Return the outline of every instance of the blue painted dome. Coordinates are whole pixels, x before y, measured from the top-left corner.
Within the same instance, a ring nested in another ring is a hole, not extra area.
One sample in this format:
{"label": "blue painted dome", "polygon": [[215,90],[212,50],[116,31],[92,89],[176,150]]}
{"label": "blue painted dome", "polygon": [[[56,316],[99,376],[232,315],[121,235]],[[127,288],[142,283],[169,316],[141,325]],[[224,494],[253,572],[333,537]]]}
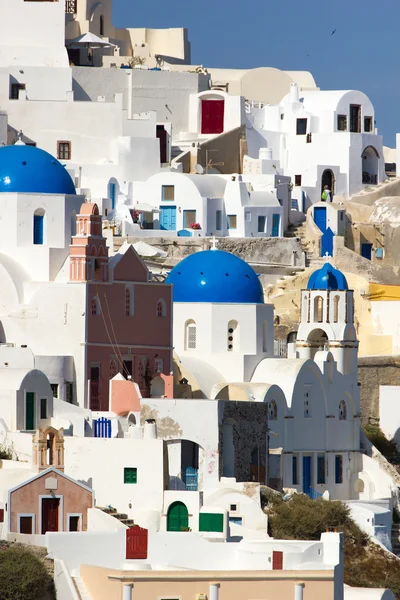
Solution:
{"label": "blue painted dome", "polygon": [[0,192],[40,193],[65,194],[77,194],[71,177],[63,165],[50,154],[39,148],[22,144],[0,147]]}
{"label": "blue painted dome", "polygon": [[329,263],[325,263],[323,267],[313,272],[308,281],[307,289],[312,290],[334,290],[339,291],[348,290],[348,286],[346,278],[342,272],[335,268]]}
{"label": "blue painted dome", "polygon": [[259,278],[255,272],[245,261],[230,253],[215,249],[195,253],[188,256],[175,266],[166,279],[166,283],[173,284],[173,296],[174,302],[238,303],[260,304],[264,302],[263,291]]}

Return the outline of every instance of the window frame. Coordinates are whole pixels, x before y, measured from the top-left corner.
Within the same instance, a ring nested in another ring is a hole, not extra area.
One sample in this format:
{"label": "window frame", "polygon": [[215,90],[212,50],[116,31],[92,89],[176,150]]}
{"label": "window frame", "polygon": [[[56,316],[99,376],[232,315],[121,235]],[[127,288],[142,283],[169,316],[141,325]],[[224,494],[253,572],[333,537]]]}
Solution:
{"label": "window frame", "polygon": [[[72,154],[72,146],[71,141],[65,140],[58,140],[57,143],[57,159],[60,160],[71,160]],[[64,146],[68,147],[67,148],[67,152],[65,152],[65,150]]]}
{"label": "window frame", "polygon": [[[342,484],[344,479],[343,474],[343,455],[341,454],[335,454],[335,484],[339,485]],[[339,467],[338,469],[338,465],[340,465]]]}
{"label": "window frame", "polygon": [[295,184],[294,182],[295,187],[301,187],[302,183],[302,176],[301,174],[299,175],[295,175]]}
{"label": "window frame", "polygon": [[[40,419],[45,420],[47,419],[48,407],[47,398],[40,397]],[[44,412],[44,417],[43,415]],[[43,409],[44,407],[44,411]]]}
{"label": "window frame", "polygon": [[52,389],[53,398],[59,398],[59,384],[57,383],[50,383],[51,391]]}
{"label": "window frame", "polygon": [[20,519],[23,518],[31,518],[32,528],[32,533],[30,534],[22,534],[23,535],[32,535],[36,534],[36,514],[34,513],[18,513],[17,516],[17,533],[21,535],[21,525]]}
{"label": "window frame", "polygon": [[[324,485],[326,484],[326,458],[324,454],[320,454],[318,455],[317,456],[317,484]],[[320,467],[321,463],[323,463],[323,468]]]}
{"label": "window frame", "polygon": [[308,118],[302,117],[304,118],[297,118],[296,121],[296,135],[307,135]]}
{"label": "window frame", "polygon": [[[161,188],[161,197],[162,201],[170,202],[174,202],[175,200],[175,185],[162,185]],[[166,196],[172,189],[172,198],[167,198]]]}
{"label": "window frame", "polygon": [[215,223],[217,232],[218,231],[222,231],[222,210],[216,210]]}
{"label": "window frame", "polygon": [[[348,117],[347,115],[339,114],[337,116],[337,131],[343,132],[347,132],[348,128]],[[344,126],[339,126],[342,125]]]}
{"label": "window frame", "polygon": [[[196,224],[197,222],[197,213],[196,209],[185,209],[183,210],[182,221],[182,225],[183,229],[190,229],[190,225],[192,224]],[[188,213],[193,213],[194,217],[188,218]]]}
{"label": "window frame", "polygon": [[[374,117],[366,115],[368,116],[364,116],[364,132],[367,133],[373,133],[374,124],[373,119],[373,118]],[[367,121],[371,122],[370,123],[370,127],[368,129],[366,126]]]}
{"label": "window frame", "polygon": [[[67,531],[70,532],[81,532],[82,530],[82,513],[67,513]],[[71,517],[76,518],[76,516],[79,520],[78,521],[78,529],[76,530],[71,530],[70,527],[70,519]]]}
{"label": "window frame", "polygon": [[[124,485],[133,485],[137,484],[138,479],[137,478],[137,467],[124,467],[124,475],[123,479]],[[128,481],[129,478],[130,480],[130,474],[128,478],[128,476],[131,472],[132,476],[132,481]]]}
{"label": "window frame", "polygon": [[292,455],[292,485],[294,486],[298,486],[299,484],[299,464],[298,455]]}
{"label": "window frame", "polygon": [[[230,230],[237,230],[237,214],[229,214],[231,215],[227,215],[227,229]],[[234,221],[235,225],[233,226],[230,225],[230,219],[234,219]]]}
{"label": "window frame", "polygon": [[[267,221],[267,217],[264,215],[258,215],[257,220],[257,232],[260,233],[265,233],[266,231]],[[263,219],[263,226],[260,230],[260,219]]]}
{"label": "window frame", "polygon": [[[26,84],[18,83],[19,82],[15,82],[10,84],[10,100],[19,100],[19,92],[25,90],[26,92]],[[17,92],[16,96],[14,93],[15,89]]]}

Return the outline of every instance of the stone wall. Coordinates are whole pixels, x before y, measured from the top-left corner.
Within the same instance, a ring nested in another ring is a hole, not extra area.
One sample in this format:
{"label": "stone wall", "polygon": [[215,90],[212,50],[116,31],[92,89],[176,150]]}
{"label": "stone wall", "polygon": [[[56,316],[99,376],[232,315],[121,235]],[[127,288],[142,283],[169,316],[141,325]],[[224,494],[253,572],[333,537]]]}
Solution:
{"label": "stone wall", "polygon": [[361,421],[362,425],[369,424],[379,424],[379,385],[400,386],[400,356],[369,356],[359,358],[358,371],[358,379],[361,385],[360,390],[361,414]]}

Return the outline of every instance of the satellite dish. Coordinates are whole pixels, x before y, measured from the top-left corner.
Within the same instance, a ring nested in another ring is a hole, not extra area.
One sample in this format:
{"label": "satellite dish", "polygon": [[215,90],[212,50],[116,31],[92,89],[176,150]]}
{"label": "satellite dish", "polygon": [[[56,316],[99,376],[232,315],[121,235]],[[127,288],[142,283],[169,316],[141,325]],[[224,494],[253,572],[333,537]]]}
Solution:
{"label": "satellite dish", "polygon": [[198,174],[202,174],[204,173],[204,169],[200,164],[196,164],[194,168],[196,173]]}

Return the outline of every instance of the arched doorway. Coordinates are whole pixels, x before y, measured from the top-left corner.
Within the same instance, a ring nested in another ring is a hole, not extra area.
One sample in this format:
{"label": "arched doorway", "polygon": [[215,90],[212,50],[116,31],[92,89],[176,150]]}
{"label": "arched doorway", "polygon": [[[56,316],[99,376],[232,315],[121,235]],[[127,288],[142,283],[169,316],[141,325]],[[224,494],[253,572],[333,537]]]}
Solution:
{"label": "arched doorway", "polygon": [[362,183],[369,185],[376,185],[378,182],[379,154],[377,150],[372,146],[367,146],[362,153]]}
{"label": "arched doorway", "polygon": [[171,531],[180,532],[188,530],[188,511],[186,506],[181,502],[175,502],[170,505],[168,510],[167,517],[167,531]]}
{"label": "arched doorway", "polygon": [[333,198],[335,191],[335,179],[333,171],[329,169],[325,169],[322,175],[321,182],[321,196],[326,185],[329,189],[331,193],[331,198]]}

